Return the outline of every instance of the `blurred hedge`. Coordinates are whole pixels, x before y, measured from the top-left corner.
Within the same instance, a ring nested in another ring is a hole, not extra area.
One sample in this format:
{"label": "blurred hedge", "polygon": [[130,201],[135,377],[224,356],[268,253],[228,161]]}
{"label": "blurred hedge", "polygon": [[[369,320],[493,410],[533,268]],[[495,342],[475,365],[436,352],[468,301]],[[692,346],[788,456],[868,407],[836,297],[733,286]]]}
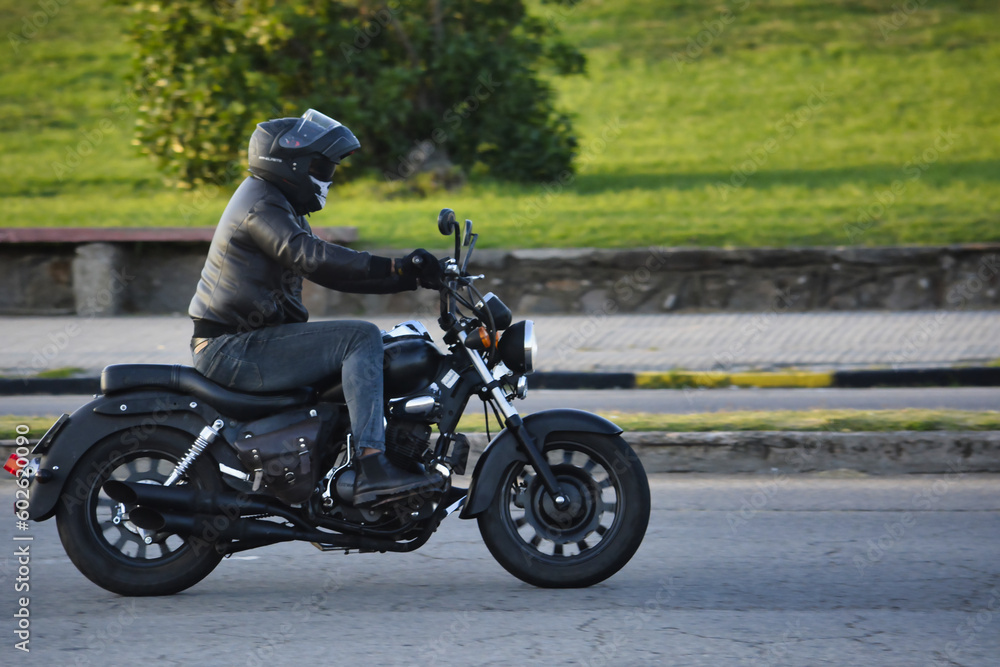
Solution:
{"label": "blurred hedge", "polygon": [[[474,168],[506,180],[550,180],[571,169],[576,143],[570,118],[554,107],[552,90],[539,75],[546,66],[561,74],[582,73],[585,63],[579,51],[561,40],[557,26],[528,14],[521,0],[404,0],[341,2],[314,0],[175,0],[160,2],[113,1],[134,10],[130,31],[135,44],[136,92],[141,100],[135,143],[155,158],[171,180],[182,186],[228,183],[244,171],[246,142],[256,123],[269,118],[299,115],[310,106],[340,120],[359,136],[363,150],[351,158],[347,173],[373,167],[390,180],[405,178],[428,163]],[[575,0],[552,0],[572,5]]]}

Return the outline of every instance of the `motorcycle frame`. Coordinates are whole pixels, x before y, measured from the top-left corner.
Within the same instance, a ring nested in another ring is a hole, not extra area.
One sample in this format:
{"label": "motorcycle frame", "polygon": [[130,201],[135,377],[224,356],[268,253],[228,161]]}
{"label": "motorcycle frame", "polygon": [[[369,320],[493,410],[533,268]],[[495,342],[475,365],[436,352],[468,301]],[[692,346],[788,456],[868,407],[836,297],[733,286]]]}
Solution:
{"label": "motorcycle frame", "polygon": [[[470,257],[460,269],[459,225],[454,224],[457,257],[449,265],[447,289],[441,289],[441,324],[451,355],[444,357],[440,372],[454,371],[460,378],[449,388],[443,388],[437,422],[440,434],[434,449],[435,460],[445,460],[453,443],[457,424],[473,394],[490,403],[503,415],[505,428],[492,439],[475,465],[469,489],[450,488],[431,516],[425,519],[421,533],[409,542],[397,542],[392,534],[374,536],[380,531],[355,527],[343,521],[311,516],[274,505],[275,514],[297,525],[273,530],[269,537],[246,535],[245,543],[234,542],[225,549],[230,553],[279,541],[309,540],[331,548],[352,548],[370,551],[409,551],[422,545],[444,517],[461,508],[461,519],[474,519],[485,511],[498,493],[508,470],[515,464],[531,464],[558,506],[566,501],[542,450],[547,440],[585,433],[616,435],[623,431],[616,424],[591,413],[570,409],[545,410],[522,418],[480,353],[464,345],[473,321],[456,317],[456,292]],[[191,396],[162,389],[127,391],[113,396],[98,396],[69,415],[63,415],[36,445],[32,495],[28,515],[31,520],[44,521],[54,516],[59,499],[67,500],[66,480],[85,453],[98,442],[117,435],[125,449],[134,447],[150,436],[146,428],[171,428],[197,438],[204,428],[221,418],[224,424],[219,437],[200,454],[211,458],[224,476],[237,477],[245,470],[230,445],[242,423]],[[357,535],[326,533],[310,525],[306,517],[314,524]],[[471,222],[467,220],[466,235],[471,254],[477,235],[470,235]],[[292,412],[310,409],[306,406],[285,411]]]}

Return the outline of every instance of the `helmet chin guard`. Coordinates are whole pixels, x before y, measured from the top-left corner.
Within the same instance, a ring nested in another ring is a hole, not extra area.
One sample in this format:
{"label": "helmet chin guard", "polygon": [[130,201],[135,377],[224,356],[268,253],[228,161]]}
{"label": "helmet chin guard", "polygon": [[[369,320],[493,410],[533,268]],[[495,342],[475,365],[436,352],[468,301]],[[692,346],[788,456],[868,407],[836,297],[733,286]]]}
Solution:
{"label": "helmet chin guard", "polygon": [[[360,142],[345,125],[311,108],[300,118],[284,118],[271,120],[259,124],[250,138],[248,150],[249,166],[251,173],[276,185],[286,196],[300,215],[320,210],[325,203],[330,180],[339,161],[361,148]],[[326,183],[326,189],[316,183]]]}

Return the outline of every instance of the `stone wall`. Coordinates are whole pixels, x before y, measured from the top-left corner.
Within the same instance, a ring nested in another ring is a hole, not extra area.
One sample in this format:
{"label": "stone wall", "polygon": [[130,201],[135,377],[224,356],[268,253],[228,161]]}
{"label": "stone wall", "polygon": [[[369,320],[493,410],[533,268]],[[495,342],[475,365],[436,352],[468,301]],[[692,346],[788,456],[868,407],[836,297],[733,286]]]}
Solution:
{"label": "stone wall", "polygon": [[58,249],[4,245],[0,245],[0,314],[23,314],[40,315],[73,313],[75,308],[73,286],[72,266],[74,255],[73,247]]}
{"label": "stone wall", "polygon": [[[644,313],[733,311],[742,312],[836,310],[994,309],[1000,306],[1000,244],[966,245],[939,247],[738,249],[684,248],[477,251],[471,269],[488,277],[478,283],[481,291],[496,291],[516,313]],[[204,243],[103,243],[78,245],[0,244],[0,314],[96,313],[100,315],[184,312],[193,293],[208,246]],[[306,283],[304,301],[315,316],[366,316],[436,308],[436,294],[426,291],[384,296],[339,294]],[[381,251],[391,257],[402,251]]]}

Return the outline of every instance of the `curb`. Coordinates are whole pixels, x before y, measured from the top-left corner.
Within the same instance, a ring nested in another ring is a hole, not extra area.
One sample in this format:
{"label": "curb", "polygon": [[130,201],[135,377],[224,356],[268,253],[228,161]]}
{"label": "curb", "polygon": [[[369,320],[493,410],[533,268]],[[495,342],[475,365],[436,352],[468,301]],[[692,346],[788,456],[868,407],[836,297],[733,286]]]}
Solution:
{"label": "curb", "polygon": [[781,388],[853,388],[898,387],[1000,386],[1000,367],[985,367],[819,371],[738,372],[704,371],[678,371],[623,373],[579,372],[537,372],[529,378],[529,388],[560,389],[673,389],[735,387]]}
{"label": "curb", "polygon": [[[622,436],[636,452],[647,473],[786,474],[828,472],[848,470],[873,475],[1000,473],[1000,431],[952,431],[838,432],[816,431],[734,431],[692,432],[626,431]],[[471,447],[470,464],[480,455],[487,443],[484,433],[467,434]]]}
{"label": "curb", "polygon": [[[706,473],[723,474],[746,473],[778,475],[846,470],[875,475],[1000,473],[1000,431],[876,432],[747,431],[739,432],[624,432],[623,437],[635,450],[647,473]],[[486,446],[487,440],[485,433],[469,433],[468,437],[471,447],[470,470]],[[0,455],[5,460],[13,451],[14,441],[0,441]],[[7,475],[0,470],[0,480]]]}
{"label": "curb", "polygon": [[[583,372],[559,371],[534,373],[529,379],[529,388],[554,389],[669,389],[738,387],[779,388],[830,388],[1000,386],[1000,367],[983,367],[825,371],[735,372],[707,371],[623,372]],[[88,394],[100,394],[100,377],[58,379],[40,378],[10,379],[0,377],[0,396]]]}

